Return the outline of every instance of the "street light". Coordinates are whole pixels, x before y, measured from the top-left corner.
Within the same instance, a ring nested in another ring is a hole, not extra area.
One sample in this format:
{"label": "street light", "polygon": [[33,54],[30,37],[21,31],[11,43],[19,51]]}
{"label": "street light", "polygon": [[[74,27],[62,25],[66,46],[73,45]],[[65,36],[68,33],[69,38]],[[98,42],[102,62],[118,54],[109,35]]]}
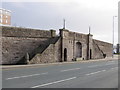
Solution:
{"label": "street light", "polygon": [[118,16],[113,16],[113,46],[112,57],[114,57],[114,18]]}

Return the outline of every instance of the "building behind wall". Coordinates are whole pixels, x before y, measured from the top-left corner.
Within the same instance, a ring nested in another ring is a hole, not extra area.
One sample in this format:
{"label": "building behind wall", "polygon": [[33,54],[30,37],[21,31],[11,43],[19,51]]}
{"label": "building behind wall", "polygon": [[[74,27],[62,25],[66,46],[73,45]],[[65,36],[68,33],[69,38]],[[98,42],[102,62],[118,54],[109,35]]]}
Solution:
{"label": "building behind wall", "polygon": [[112,44],[105,42],[93,39],[93,35],[89,34],[85,34],[74,32],[64,29],[60,29],[59,31],[60,35],[56,35],[56,31],[54,30],[38,30],[29,28],[11,27],[3,26],[2,29],[2,56],[3,56],[1,65],[2,64],[30,64],[45,63],[62,62],[66,62],[80,60],[99,59],[105,58],[108,57],[112,57]]}
{"label": "building behind wall", "polygon": [[11,11],[9,10],[4,9],[0,8],[0,24],[3,25],[11,25]]}

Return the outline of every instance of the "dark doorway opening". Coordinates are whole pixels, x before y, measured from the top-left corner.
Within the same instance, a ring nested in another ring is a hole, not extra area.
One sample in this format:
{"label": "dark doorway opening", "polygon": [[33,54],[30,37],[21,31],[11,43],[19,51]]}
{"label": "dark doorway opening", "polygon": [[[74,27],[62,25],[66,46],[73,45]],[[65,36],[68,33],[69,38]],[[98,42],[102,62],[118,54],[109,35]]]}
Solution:
{"label": "dark doorway opening", "polygon": [[64,61],[67,61],[67,49],[65,47],[64,52]]}
{"label": "dark doorway opening", "polygon": [[103,54],[104,59],[106,56],[106,54]]}
{"label": "dark doorway opening", "polygon": [[76,58],[81,58],[82,56],[82,44],[79,42],[77,42],[76,45]]}
{"label": "dark doorway opening", "polygon": [[90,48],[90,59],[92,59],[92,50]]}

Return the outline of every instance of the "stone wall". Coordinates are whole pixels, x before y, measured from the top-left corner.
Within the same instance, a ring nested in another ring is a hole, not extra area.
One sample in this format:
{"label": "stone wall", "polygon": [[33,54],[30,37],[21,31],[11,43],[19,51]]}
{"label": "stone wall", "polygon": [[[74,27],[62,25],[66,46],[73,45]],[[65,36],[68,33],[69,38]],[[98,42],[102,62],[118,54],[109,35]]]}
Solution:
{"label": "stone wall", "polygon": [[77,42],[81,43],[82,45],[82,57],[79,57],[82,59],[80,60],[87,59],[87,35],[79,33],[75,33],[74,38],[75,36],[74,49],[74,55],[75,59],[76,57],[77,52],[76,54],[77,51],[76,46]]}
{"label": "stone wall", "polygon": [[54,59],[55,61],[54,53],[55,55],[54,44],[50,44],[46,50],[41,54],[40,53],[36,54],[34,58],[31,60],[30,60],[29,64],[33,64],[42,63],[50,63],[55,62]]}
{"label": "stone wall", "polygon": [[94,40],[95,42],[103,52],[105,55],[106,53],[106,57],[112,57],[112,52],[113,48],[112,50],[112,44],[98,40]]}
{"label": "stone wall", "polygon": [[93,56],[94,58],[93,59],[105,58],[103,56],[103,53],[98,49],[100,49],[99,46],[95,41],[94,39],[93,42]]}
{"label": "stone wall", "polygon": [[67,61],[77,60],[75,59],[77,58],[76,55],[78,50],[76,48],[76,43],[78,43],[78,42],[82,44],[82,57],[79,57],[80,60],[93,59],[100,59],[104,58],[105,53],[107,57],[111,57],[112,55],[112,44],[106,42],[98,41],[100,40],[95,40],[91,37],[94,35],[88,34],[83,34],[69,31],[69,30],[64,29],[60,29],[60,33],[62,40],[62,61],[65,61],[64,55],[65,55],[64,49],[65,50],[66,48],[67,52]]}
{"label": "stone wall", "polygon": [[34,58],[32,58],[32,60],[30,60],[29,64],[44,63],[48,63],[59,62],[61,61],[61,52],[60,54],[61,50],[61,46],[60,48],[61,41],[60,37],[59,39],[55,44],[51,44],[41,53],[36,54]]}
{"label": "stone wall", "polygon": [[2,48],[3,55],[2,62],[4,64],[14,64],[18,62],[26,53],[30,53],[31,52],[41,44],[45,42],[44,41],[48,40],[45,38],[29,38],[15,37],[2,37],[2,45],[3,43]]}
{"label": "stone wall", "polygon": [[34,49],[38,47],[42,44],[45,44],[48,39],[50,39],[50,38],[55,36],[55,34],[56,34],[54,30],[47,31],[43,30],[28,29],[24,28],[10,27],[2,27],[2,62],[0,64],[15,64],[20,60],[27,54],[25,53],[31,53]]}
{"label": "stone wall", "polygon": [[72,34],[70,38],[69,33],[69,31],[67,30],[60,29],[61,43],[61,52],[62,50],[61,54],[61,58],[63,62],[66,61],[72,61],[73,57],[73,48],[74,40],[73,42],[74,38],[73,40],[74,35],[72,38]]}
{"label": "stone wall", "polygon": [[29,57],[29,64],[42,63],[62,62],[67,61],[73,61],[77,60],[77,52],[79,51],[77,48],[77,43],[81,44],[82,48],[82,54],[79,58],[80,60],[104,58],[103,54],[106,54],[107,57],[111,57],[112,55],[112,44],[97,40],[95,40],[93,39],[91,34],[85,34],[73,32],[70,31],[65,29],[60,29],[60,36],[56,36],[56,31],[54,30],[48,30],[50,31],[44,30],[39,30],[26,28],[10,27],[4,27],[6,26],[2,27],[2,61],[0,64],[14,64],[25,63],[26,56],[28,52]]}
{"label": "stone wall", "polygon": [[2,27],[2,36],[5,37],[24,37],[37,38],[49,38],[57,35],[54,33],[56,31],[52,30],[48,30],[50,31],[44,30],[33,29],[27,28],[13,27]]}
{"label": "stone wall", "polygon": [[[86,60],[87,58],[87,49],[88,39],[88,35],[87,34],[83,34],[69,31],[70,30],[62,30],[61,28],[60,32],[62,39],[62,61],[64,61],[64,54],[65,56],[64,51],[66,47],[67,51],[67,61],[77,60],[76,59],[77,57],[76,56],[78,49],[77,51],[76,45],[78,42],[81,43],[82,47],[82,57],[79,58],[82,60]],[[89,40],[90,38],[90,48],[92,48],[92,39],[91,34]]]}
{"label": "stone wall", "polygon": [[61,58],[61,38],[59,38],[59,39],[55,44],[54,51],[55,49],[55,56],[54,54],[55,58],[55,62],[61,62],[62,61]]}

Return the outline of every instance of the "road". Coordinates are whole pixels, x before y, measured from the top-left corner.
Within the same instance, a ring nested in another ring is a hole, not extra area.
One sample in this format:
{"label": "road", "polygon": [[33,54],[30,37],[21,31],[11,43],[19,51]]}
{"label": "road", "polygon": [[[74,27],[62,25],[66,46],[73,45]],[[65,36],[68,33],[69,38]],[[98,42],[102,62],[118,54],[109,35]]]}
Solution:
{"label": "road", "polygon": [[118,86],[118,60],[104,61],[103,60],[101,61],[88,62],[80,63],[81,62],[75,63],[69,63],[50,65],[41,66],[33,67],[18,68],[14,68],[6,70],[5,69],[2,71],[3,79],[2,77],[3,88],[117,88]]}

